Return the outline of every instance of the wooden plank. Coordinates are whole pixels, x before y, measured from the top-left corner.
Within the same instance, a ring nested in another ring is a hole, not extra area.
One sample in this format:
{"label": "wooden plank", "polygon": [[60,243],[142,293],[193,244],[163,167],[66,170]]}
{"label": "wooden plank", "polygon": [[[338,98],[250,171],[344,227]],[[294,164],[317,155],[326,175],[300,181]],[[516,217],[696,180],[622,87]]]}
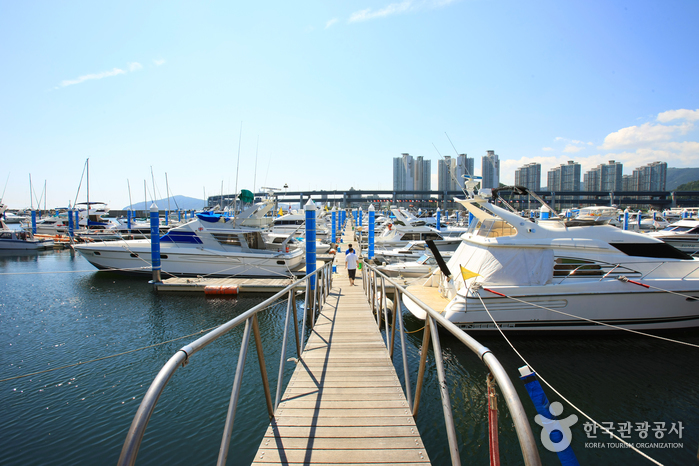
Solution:
{"label": "wooden plank", "polygon": [[[363,464],[382,464],[401,465],[430,464],[399,380],[361,286],[349,287],[346,281],[346,271],[339,266],[333,289],[322,309],[298,364],[284,392],[279,406],[252,464]],[[344,255],[338,254],[339,263],[344,266]]]}

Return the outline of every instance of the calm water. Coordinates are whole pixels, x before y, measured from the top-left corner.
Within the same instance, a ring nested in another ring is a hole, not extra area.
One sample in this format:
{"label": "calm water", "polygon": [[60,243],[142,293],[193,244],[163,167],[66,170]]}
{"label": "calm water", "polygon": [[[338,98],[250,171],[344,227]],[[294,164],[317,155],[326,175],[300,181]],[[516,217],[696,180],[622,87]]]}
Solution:
{"label": "calm water", "polygon": [[[93,359],[159,343],[221,324],[267,298],[263,294],[230,299],[206,299],[196,294],[154,294],[145,279],[96,272],[84,259],[67,251],[0,255],[0,349],[0,379]],[[651,441],[681,443],[683,447],[646,450],[663,464],[696,464],[699,435],[699,349],[633,336],[582,336],[513,337],[512,341],[528,361],[561,392],[598,421],[618,422],[683,423],[682,437],[666,432],[662,440],[642,439],[632,430],[629,440],[634,443]],[[25,378],[0,382],[0,461],[1,465],[115,464],[137,406],[156,373],[173,353],[196,337],[192,337],[130,354]],[[215,464],[242,333],[242,326],[195,356],[187,367],[179,370],[169,384],[151,420],[139,456],[139,464]],[[485,398],[486,371],[476,356],[463,348],[452,336],[441,337],[464,464],[487,464],[487,416]],[[250,464],[268,424],[255,353],[251,344],[228,464]],[[431,363],[417,422],[433,464],[450,464],[434,367]],[[611,442],[604,434],[588,440],[581,417],[572,428],[573,447],[581,464],[650,464],[633,451],[610,448],[592,448],[589,442]],[[276,385],[285,304],[279,304],[260,317],[271,386]],[[535,411],[516,375],[521,361],[500,336],[476,337],[494,352],[514,380],[537,438],[541,430],[533,421]],[[502,397],[500,401],[500,449],[502,464],[521,464],[521,453]],[[407,335],[408,357],[415,382],[422,332]],[[671,336],[699,344],[699,331],[686,331]],[[559,464],[556,455],[539,447],[545,465]],[[407,330],[418,330],[423,324],[406,314]],[[565,402],[563,418],[575,412]],[[294,367],[288,363],[284,377],[288,380]],[[550,401],[563,401],[546,388]],[[398,348],[396,364],[401,364]]]}

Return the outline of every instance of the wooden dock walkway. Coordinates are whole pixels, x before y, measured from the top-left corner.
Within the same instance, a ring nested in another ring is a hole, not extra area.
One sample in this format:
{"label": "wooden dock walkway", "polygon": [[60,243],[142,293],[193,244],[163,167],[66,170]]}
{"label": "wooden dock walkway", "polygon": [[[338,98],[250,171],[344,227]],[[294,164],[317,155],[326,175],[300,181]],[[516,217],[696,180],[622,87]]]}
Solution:
{"label": "wooden dock walkway", "polygon": [[410,465],[430,463],[400,383],[358,278],[354,287],[349,285],[344,260],[346,245],[352,242],[351,230],[345,234],[341,252],[337,254],[337,273],[334,277],[332,290],[321,311],[310,338],[254,459],[254,465],[282,464],[286,465],[301,464],[309,465],[330,464],[358,465],[375,464]]}

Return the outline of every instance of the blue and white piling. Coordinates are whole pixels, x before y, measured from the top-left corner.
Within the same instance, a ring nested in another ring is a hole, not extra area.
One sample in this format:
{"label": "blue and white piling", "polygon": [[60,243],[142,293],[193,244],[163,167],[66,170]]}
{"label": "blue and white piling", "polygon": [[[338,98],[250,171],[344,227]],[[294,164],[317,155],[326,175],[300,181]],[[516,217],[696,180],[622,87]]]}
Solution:
{"label": "blue and white piling", "polygon": [[623,215],[623,230],[628,230],[629,224],[629,212],[627,211],[625,211]]}
{"label": "blue and white piling", "polygon": [[72,240],[74,237],[74,230],[73,213],[72,215],[73,210],[69,201],[68,210],[68,230],[69,236]]}
{"label": "blue and white piling", "polygon": [[331,236],[331,241],[333,244],[336,243],[337,231],[336,225],[337,217],[337,211],[336,207],[333,207],[331,214],[332,222]]}
{"label": "blue and white piling", "polygon": [[36,210],[32,209],[31,212],[31,217],[32,233],[34,236],[37,232],[36,219]]}
{"label": "blue and white piling", "polygon": [[437,230],[441,230],[441,209],[438,207],[436,211],[436,228]]}
{"label": "blue and white piling", "polygon": [[129,210],[127,212],[127,228],[130,233],[132,226],[132,212],[133,211]]}
{"label": "blue and white piling", "polygon": [[160,246],[159,223],[159,213],[157,205],[153,203],[150,208],[150,223],[151,245],[152,278],[152,284],[162,283],[161,276],[161,261]]}
{"label": "blue and white piling", "polygon": [[374,259],[375,237],[375,209],[373,204],[369,206],[368,211],[369,218],[368,221],[368,256],[369,260]]}
{"label": "blue and white piling", "polygon": [[637,213],[637,229],[640,233],[641,230],[642,214],[642,213],[640,210]]}
{"label": "blue and white piling", "polygon": [[[316,207],[310,198],[304,206],[305,214],[305,224],[306,262],[306,273],[307,275],[315,272],[316,268]],[[310,285],[311,291],[315,291],[316,280],[315,282],[316,277],[314,276],[310,278]]]}

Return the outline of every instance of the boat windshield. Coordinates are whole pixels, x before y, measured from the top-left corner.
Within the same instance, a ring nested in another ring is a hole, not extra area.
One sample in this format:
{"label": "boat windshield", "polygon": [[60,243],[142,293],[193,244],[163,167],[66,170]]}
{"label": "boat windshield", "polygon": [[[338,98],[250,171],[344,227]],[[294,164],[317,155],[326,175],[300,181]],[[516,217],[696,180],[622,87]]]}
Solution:
{"label": "boat windshield", "polygon": [[516,230],[508,223],[499,219],[488,219],[483,221],[477,235],[480,236],[490,238],[495,237],[512,236],[516,235]]}
{"label": "boat windshield", "polygon": [[428,261],[430,257],[427,255],[422,255],[417,261],[418,264],[424,264]]}

